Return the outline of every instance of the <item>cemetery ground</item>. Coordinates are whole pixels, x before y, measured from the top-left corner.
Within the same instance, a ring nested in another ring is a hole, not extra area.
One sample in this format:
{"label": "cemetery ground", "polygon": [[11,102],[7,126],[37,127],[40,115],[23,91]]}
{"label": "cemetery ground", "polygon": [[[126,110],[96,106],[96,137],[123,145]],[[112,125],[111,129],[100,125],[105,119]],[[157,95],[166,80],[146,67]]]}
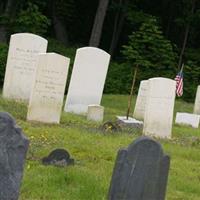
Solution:
{"label": "cemetery ground", "polygon": [[[126,147],[142,133],[140,131],[127,129],[121,132],[116,132],[112,133],[111,131],[104,132],[99,128],[102,124],[87,121],[85,117],[62,112],[60,125],[51,125],[39,123],[32,123],[26,121],[27,106],[24,104],[4,99],[0,96],[0,111],[5,111],[11,113],[15,118],[18,124],[30,141],[24,173],[23,181],[20,194],[20,200],[91,200],[99,200],[106,199],[109,187],[117,152],[121,148]],[[170,140],[160,140],[165,152],[171,156],[171,162],[168,180],[167,193],[166,200],[200,200],[200,129],[194,129],[190,127],[174,125],[172,134],[173,138]],[[127,102],[128,96],[118,95],[104,95],[102,105],[105,106],[105,112],[104,121],[111,120],[115,120],[116,115],[125,115],[127,106]],[[75,160],[75,166],[63,167],[45,166],[41,164],[40,159],[49,154],[54,148],[63,148],[67,149]],[[194,105],[177,100],[174,113],[178,112],[192,112]],[[136,102],[134,98],[133,104]]]}

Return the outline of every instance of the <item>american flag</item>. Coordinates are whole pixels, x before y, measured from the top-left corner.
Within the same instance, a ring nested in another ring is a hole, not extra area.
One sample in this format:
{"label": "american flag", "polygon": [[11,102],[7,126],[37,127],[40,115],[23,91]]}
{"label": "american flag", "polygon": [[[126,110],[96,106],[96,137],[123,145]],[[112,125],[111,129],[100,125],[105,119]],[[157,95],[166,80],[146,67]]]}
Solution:
{"label": "american flag", "polygon": [[182,73],[183,69],[183,65],[181,71],[177,74],[175,78],[176,84],[176,93],[178,97],[182,96],[183,94],[183,71]]}

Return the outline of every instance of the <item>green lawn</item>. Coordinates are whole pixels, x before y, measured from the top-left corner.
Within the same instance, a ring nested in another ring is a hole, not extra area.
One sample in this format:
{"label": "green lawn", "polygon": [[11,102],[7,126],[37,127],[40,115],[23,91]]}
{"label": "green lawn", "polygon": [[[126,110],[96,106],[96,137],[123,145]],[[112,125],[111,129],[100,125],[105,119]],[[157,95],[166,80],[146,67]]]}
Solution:
{"label": "green lawn", "polygon": [[[62,113],[61,121],[61,125],[48,125],[37,123],[26,122],[26,114],[27,110],[26,105],[5,100],[0,97],[0,110],[10,112],[16,118],[17,122],[21,127],[30,140],[30,145],[27,157],[20,197],[20,200],[99,200],[106,199],[115,160],[118,149],[122,147],[126,147],[141,134],[138,131],[117,133],[102,133],[99,128],[100,124],[89,122],[82,116],[78,116],[67,113]],[[171,157],[171,162],[167,193],[167,200],[200,200],[200,129],[194,129],[187,127],[174,125],[173,130],[173,140],[160,140],[165,150]],[[66,148],[76,161],[75,165],[67,168],[49,167],[44,166],[40,163],[39,159],[46,155],[55,148]],[[114,120],[116,115],[123,115],[126,113],[127,101],[127,96],[117,95],[104,95],[102,104],[105,106],[105,120]],[[192,112],[193,104],[177,101],[175,107],[175,111],[183,111]]]}

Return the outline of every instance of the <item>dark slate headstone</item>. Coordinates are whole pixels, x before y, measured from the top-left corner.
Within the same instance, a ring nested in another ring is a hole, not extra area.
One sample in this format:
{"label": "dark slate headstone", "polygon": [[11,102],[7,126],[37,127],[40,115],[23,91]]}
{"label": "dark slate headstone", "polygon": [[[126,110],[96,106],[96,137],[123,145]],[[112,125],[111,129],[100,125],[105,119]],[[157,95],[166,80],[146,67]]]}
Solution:
{"label": "dark slate headstone", "polygon": [[45,165],[49,165],[62,166],[73,165],[74,163],[74,159],[70,158],[70,155],[68,151],[64,149],[57,149],[53,150],[47,157],[42,158],[42,163]]}
{"label": "dark slate headstone", "polygon": [[28,140],[23,134],[21,130],[16,124],[14,119],[8,113],[0,112],[0,200],[17,200],[19,196],[19,194],[20,186],[23,174],[23,168],[25,161],[26,151],[27,153],[29,141]]}
{"label": "dark slate headstone", "polygon": [[108,197],[109,200],[164,200],[167,183],[168,174],[170,162],[170,157],[164,154],[161,145],[157,142],[147,137],[140,137],[128,146],[128,148],[126,149],[119,150],[114,169],[110,187]]}

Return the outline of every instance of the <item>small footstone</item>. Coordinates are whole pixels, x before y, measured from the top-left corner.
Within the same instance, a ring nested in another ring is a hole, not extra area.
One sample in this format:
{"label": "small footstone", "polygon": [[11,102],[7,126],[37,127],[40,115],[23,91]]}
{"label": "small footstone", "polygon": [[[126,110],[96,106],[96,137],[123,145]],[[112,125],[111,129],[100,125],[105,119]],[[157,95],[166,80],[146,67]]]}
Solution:
{"label": "small footstone", "polygon": [[70,158],[70,155],[68,151],[64,149],[57,149],[53,150],[47,157],[42,158],[42,163],[45,165],[64,166],[73,165],[74,163],[74,159]]}

